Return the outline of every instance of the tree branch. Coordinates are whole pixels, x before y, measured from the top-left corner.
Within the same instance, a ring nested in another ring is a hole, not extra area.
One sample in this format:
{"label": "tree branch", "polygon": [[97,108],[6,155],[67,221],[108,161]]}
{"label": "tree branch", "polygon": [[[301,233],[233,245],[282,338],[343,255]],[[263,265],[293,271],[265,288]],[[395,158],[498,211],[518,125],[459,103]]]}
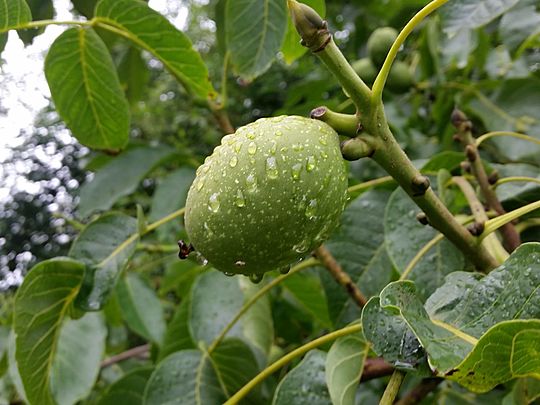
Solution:
{"label": "tree branch", "polygon": [[396,405],[413,405],[418,403],[421,401],[440,384],[444,380],[441,378],[429,378],[425,379],[410,391],[401,399],[394,404]]}
{"label": "tree branch", "polygon": [[394,367],[390,364],[386,362],[383,358],[378,357],[376,358],[367,358],[365,361],[363,371],[361,378],[361,382],[367,381],[385,376],[391,375],[394,371]]}
{"label": "tree branch", "polygon": [[101,368],[105,368],[109,366],[128,359],[135,357],[142,358],[146,358],[148,354],[150,348],[150,344],[143,344],[145,345],[138,346],[103,360],[101,364]]}
{"label": "tree branch", "polygon": [[367,303],[367,299],[362,293],[350,277],[342,268],[332,255],[330,251],[322,245],[315,250],[315,254],[321,263],[330,273],[339,284],[344,287],[347,292],[356,303],[361,308]]}

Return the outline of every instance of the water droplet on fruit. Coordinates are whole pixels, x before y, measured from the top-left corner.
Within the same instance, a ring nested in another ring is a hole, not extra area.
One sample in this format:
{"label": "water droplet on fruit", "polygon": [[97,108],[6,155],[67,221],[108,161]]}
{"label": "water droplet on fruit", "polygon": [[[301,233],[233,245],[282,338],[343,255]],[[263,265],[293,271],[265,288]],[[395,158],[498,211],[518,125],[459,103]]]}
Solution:
{"label": "water droplet on fruit", "polygon": [[263,278],[264,275],[262,274],[250,274],[249,277],[250,281],[255,284],[257,284],[261,282]]}
{"label": "water droplet on fruit", "polygon": [[282,274],[286,274],[290,271],[291,267],[291,265],[287,265],[285,266],[280,268],[279,271]]}
{"label": "water droplet on fruit", "polygon": [[315,218],[317,207],[318,204],[316,199],[311,199],[313,200],[310,200],[306,208],[305,212],[306,218],[307,216],[310,220]]}
{"label": "water droplet on fruit", "polygon": [[251,132],[250,131],[247,135],[246,134],[247,138],[252,140],[256,138],[256,137],[255,133]]}
{"label": "water droplet on fruit", "polygon": [[321,136],[320,138],[319,136],[319,140],[320,144],[326,146],[327,144],[327,140],[325,136]]}
{"label": "water droplet on fruit", "polygon": [[196,252],[195,258],[196,260],[200,265],[205,266],[208,264],[208,260],[201,254],[199,253],[201,252]]}
{"label": "water droplet on fruit", "polygon": [[298,244],[294,246],[293,245],[293,250],[298,253],[304,253],[308,250],[309,246],[309,242],[307,240],[303,240]]}
{"label": "water droplet on fruit", "polygon": [[238,158],[235,156],[234,156],[229,160],[229,164],[231,167],[235,167],[236,166],[238,162]]}
{"label": "water droplet on fruit", "polygon": [[236,153],[239,153],[243,145],[243,143],[241,142],[237,142],[235,145],[234,149]]}
{"label": "water droplet on fruit", "polygon": [[272,179],[276,179],[278,176],[278,172],[276,160],[274,157],[268,157],[266,161],[266,170],[268,178]]}
{"label": "water droplet on fruit", "polygon": [[320,154],[322,158],[326,160],[328,158],[328,154],[326,152],[322,151],[321,150]]}
{"label": "water droplet on fruit", "polygon": [[305,147],[301,144],[293,144],[292,148],[293,150],[299,152],[297,151],[302,151],[304,148]]}
{"label": "water droplet on fruit", "polygon": [[275,154],[277,149],[277,145],[276,141],[272,140],[271,143],[272,141],[272,147],[271,145],[270,152],[271,154]]}
{"label": "water droplet on fruit", "polygon": [[205,181],[205,177],[200,177],[197,183],[197,187],[196,185],[197,191],[199,191],[203,188]]}
{"label": "water droplet on fruit", "polygon": [[306,165],[306,169],[309,173],[310,172],[315,169],[316,165],[316,161],[314,156],[309,156],[307,159]]}
{"label": "water droplet on fruit", "polygon": [[254,142],[250,142],[248,146],[248,152],[250,155],[254,155],[256,153],[257,147],[256,143]]}
{"label": "water droplet on fruit", "polygon": [[247,191],[250,192],[255,192],[257,189],[257,180],[254,174],[249,174],[246,178]]}
{"label": "water droplet on fruit", "polygon": [[232,134],[228,134],[223,137],[221,141],[221,145],[222,144],[228,143],[227,144],[231,145],[235,142],[234,137]]}
{"label": "water droplet on fruit", "polygon": [[206,231],[208,236],[210,237],[213,236],[213,232],[209,226],[207,222],[204,222],[203,226],[205,231]]}
{"label": "water droplet on fruit", "polygon": [[296,163],[298,164],[293,165],[291,169],[292,177],[294,180],[298,180],[300,178],[300,174],[302,169],[302,164],[300,163]]}
{"label": "water droplet on fruit", "polygon": [[238,207],[245,207],[245,199],[243,194],[241,190],[238,190],[236,196],[235,201],[235,205]]}
{"label": "water droplet on fruit", "polygon": [[224,272],[223,274],[228,277],[231,277],[235,275],[235,273],[228,272]]}
{"label": "water droplet on fruit", "polygon": [[219,194],[217,193],[213,193],[209,198],[209,209],[213,212],[215,213],[219,211],[220,204],[219,199],[218,200]]}
{"label": "water droplet on fruit", "polygon": [[283,135],[283,132],[279,130],[275,131],[275,136],[279,136],[278,137]]}

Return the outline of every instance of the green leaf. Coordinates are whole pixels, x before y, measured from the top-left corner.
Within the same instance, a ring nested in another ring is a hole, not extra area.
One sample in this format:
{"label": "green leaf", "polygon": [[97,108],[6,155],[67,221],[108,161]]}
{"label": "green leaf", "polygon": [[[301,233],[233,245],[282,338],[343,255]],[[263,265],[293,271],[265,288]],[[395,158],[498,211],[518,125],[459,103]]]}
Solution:
{"label": "green leaf", "polygon": [[0,33],[0,55],[2,51],[3,52],[4,49],[8,39],[8,34],[6,33]]}
{"label": "green leaf", "polygon": [[455,381],[472,391],[481,393],[489,391],[498,385],[516,377],[529,377],[540,378],[540,335],[540,319],[532,320],[515,320],[502,322],[492,327],[478,342],[462,363],[446,373],[447,378]]}
{"label": "green leaf", "polygon": [[16,350],[16,338],[15,333],[12,329],[8,341],[8,375],[15,388],[16,391],[19,397],[26,403],[28,402],[25,392],[22,380],[19,372],[15,354]]}
{"label": "green leaf", "polygon": [[163,344],[159,353],[159,360],[162,360],[170,354],[175,352],[187,349],[195,349],[196,347],[189,330],[189,319],[191,303],[191,298],[189,295],[183,299],[167,327],[164,337]]}
{"label": "green leaf", "polygon": [[289,277],[282,282],[282,286],[297,300],[304,309],[313,315],[325,328],[332,328],[332,323],[329,317],[327,301],[322,283],[317,273],[308,271],[302,271]]}
{"label": "green leaf", "polygon": [[364,366],[365,360],[368,354],[370,345],[365,340],[362,331],[358,333],[342,337],[336,340],[332,345],[327,355],[325,368],[326,372],[326,381],[333,405],[354,405],[357,389]]}
{"label": "green leaf", "polygon": [[162,62],[175,77],[179,81],[191,92],[203,99],[214,97],[215,92],[209,80],[207,68],[198,52],[193,49],[190,41],[187,36],[173,26],[165,17],[148,7],[146,3],[136,0],[100,0],[95,11],[96,20],[101,24],[111,26],[119,30],[126,37],[137,45],[151,53]]}
{"label": "green leaf", "polygon": [[[401,188],[395,190],[390,199],[387,206],[384,220],[385,238],[388,253],[398,272],[402,273],[421,248],[438,234],[432,227],[421,225],[416,219],[416,215],[419,211],[418,207],[411,200]],[[465,261],[462,254],[448,240],[443,240],[428,251],[416,265],[409,275],[408,279],[415,281],[419,292],[425,299],[438,287],[442,284],[445,275],[457,270],[463,270]]]}
{"label": "green leaf", "polygon": [[118,73],[120,82],[123,89],[128,100],[132,105],[139,101],[143,98],[144,92],[149,80],[149,71],[146,62],[143,58],[141,52],[138,48],[129,45],[121,57],[118,66]]}
{"label": "green leaf", "polygon": [[67,258],[55,258],[38,264],[29,272],[17,293],[15,302],[14,327],[17,336],[16,343],[16,358],[21,378],[23,382],[29,404],[53,405],[54,401],[51,394],[50,379],[53,367],[53,359],[60,335],[61,323],[79,291],[82,283],[84,272],[84,264]]}
{"label": "green leaf", "polygon": [[500,37],[504,44],[512,51],[519,47],[529,36],[536,32],[539,32],[540,22],[540,14],[534,4],[527,4],[526,2],[518,2],[518,4],[508,12],[503,15],[498,28]]}
{"label": "green leaf", "polygon": [[[196,342],[203,341],[208,347],[236,315],[246,300],[261,287],[257,286],[249,288],[240,280],[243,276],[229,277],[218,271],[211,271],[200,276],[193,285],[190,319],[190,327],[191,335]],[[254,304],[232,328],[227,335],[241,338],[248,343],[261,350],[262,354],[267,354],[273,339],[273,326],[267,297],[263,297]]]}
{"label": "green leaf", "polygon": [[145,367],[143,368],[139,368],[129,372],[109,386],[105,392],[100,398],[97,405],[144,405],[144,391],[147,383],[154,369],[150,367]]}
{"label": "green leaf", "polygon": [[0,9],[0,33],[5,32],[17,26],[31,21],[32,17],[30,9],[27,3],[23,0],[3,0],[3,5]]}
{"label": "green leaf", "polygon": [[462,30],[474,29],[485,25],[499,16],[516,4],[519,0],[455,0],[447,3],[441,10],[443,20],[443,28],[448,34],[452,35]]}
{"label": "green leaf", "polygon": [[124,214],[118,213],[110,213],[102,216],[87,225],[75,240],[69,252],[69,256],[79,260],[88,265],[83,285],[76,301],[77,306],[86,311],[96,311],[101,309],[108,299],[118,280],[119,275],[134,252],[139,238],[137,231],[137,223],[135,219]]}
{"label": "green leaf", "polygon": [[114,64],[106,46],[93,29],[73,28],[65,31],[52,44],[45,61],[45,73],[56,109],[76,138],[83,144],[91,148],[115,150],[124,148],[128,141],[130,123],[128,104],[121,88]]}
{"label": "green leaf", "polygon": [[[241,340],[234,338],[230,338],[223,341],[210,355],[212,359],[214,368],[220,380],[224,386],[227,396],[234,394],[255,377],[260,371],[254,354],[248,345]],[[261,391],[260,387],[255,387],[241,403],[257,405],[263,403],[261,396]]]}
{"label": "green leaf", "polygon": [[425,174],[437,174],[439,170],[444,169],[451,171],[460,167],[460,163],[463,161],[464,157],[462,152],[448,151],[444,151],[431,157],[421,168],[421,172]]}
{"label": "green leaf", "polygon": [[136,333],[158,345],[161,345],[165,331],[165,325],[163,309],[157,296],[153,290],[135,273],[130,273],[117,285],[118,298],[124,318],[129,327]]}
{"label": "green leaf", "polygon": [[80,201],[78,209],[78,214],[82,217],[86,217],[97,211],[110,209],[117,200],[124,196],[132,194],[136,189],[139,183],[147,174],[150,170],[172,154],[170,148],[162,147],[138,147],[126,151],[109,162],[99,169],[92,180],[81,187],[80,194]]}
{"label": "green leaf", "polygon": [[66,319],[62,326],[53,363],[51,377],[51,389],[58,405],[71,405],[87,397],[92,390],[100,369],[100,364],[105,348],[105,340],[107,332],[105,325],[100,315],[96,313],[89,313],[77,320]]}
{"label": "green leaf", "polygon": [[297,404],[300,397],[303,404],[318,405],[330,405],[332,403],[325,379],[325,369],[326,353],[319,350],[312,350],[306,354],[303,360],[282,379],[275,392],[272,405],[284,405]]}
{"label": "green leaf", "polygon": [[530,378],[521,378],[516,381],[511,392],[505,396],[503,400],[502,405],[517,405],[528,404],[532,403],[540,397],[540,379]]}
{"label": "green leaf", "polygon": [[[149,221],[153,222],[185,206],[186,199],[189,188],[196,174],[193,169],[184,167],[170,173],[159,183],[153,195],[152,200],[151,208],[149,216]],[[182,228],[181,220],[172,221],[157,229],[161,240],[165,240],[176,237]]]}
{"label": "green leaf", "polygon": [[[284,41],[281,48],[285,62],[290,65],[297,59],[301,57],[308,49],[300,44],[301,39],[294,26],[290,17],[287,20],[287,29]],[[326,11],[325,0],[303,0],[302,3],[312,7],[320,16],[324,18]]]}
{"label": "green leaf", "polygon": [[[30,9],[31,14],[34,20],[46,20],[54,18],[54,9],[53,5],[52,0],[25,0]],[[35,29],[19,30],[18,33],[19,38],[27,45],[33,42],[34,37],[40,34],[44,31],[44,28],[38,28],[40,29]]]}
{"label": "green leaf", "polygon": [[[401,337],[384,335],[389,326],[393,327],[393,320],[405,321],[428,355],[430,365],[438,374],[454,380],[476,392],[484,392],[515,377],[540,375],[540,362],[533,360],[540,334],[540,297],[537,293],[540,283],[540,243],[527,243],[519,247],[504,264],[483,277],[473,273],[457,272],[447,276],[446,282],[428,300],[424,306],[415,290],[414,282],[404,281],[391,283],[380,293],[380,301],[376,298],[370,300],[364,309],[363,318],[364,331],[367,339],[374,343],[374,348],[377,352],[377,341],[383,340],[386,345],[398,345]],[[378,315],[373,307],[379,303],[380,310]],[[521,319],[533,319],[528,322]]]}
{"label": "green leaf", "polygon": [[192,405],[221,404],[226,400],[208,355],[196,350],[184,350],[170,355],[158,364],[146,386],[143,404],[148,405],[161,405],[165,404]]}
{"label": "green leaf", "polygon": [[[385,190],[372,190],[365,193],[350,203],[342,215],[340,227],[325,244],[342,267],[356,283],[361,291],[368,297],[378,293],[393,277],[392,265],[387,255],[384,241],[383,220],[385,207],[390,193]],[[346,324],[358,318],[360,314],[357,304],[352,301],[347,293],[330,275],[327,270],[321,270],[321,280],[325,290],[330,318],[336,326]]]}
{"label": "green leaf", "polygon": [[247,80],[251,80],[263,73],[269,68],[277,53],[280,49],[284,38],[287,25],[287,14],[285,0],[263,0],[259,1],[241,0],[227,0],[225,15],[225,25],[227,46],[235,73]]}

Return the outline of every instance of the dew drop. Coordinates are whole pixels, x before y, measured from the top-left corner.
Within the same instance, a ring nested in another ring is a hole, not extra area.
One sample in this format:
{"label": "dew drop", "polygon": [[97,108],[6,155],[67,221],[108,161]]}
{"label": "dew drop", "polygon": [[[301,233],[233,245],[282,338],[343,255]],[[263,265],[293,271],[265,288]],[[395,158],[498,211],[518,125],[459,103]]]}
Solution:
{"label": "dew drop", "polygon": [[243,145],[243,143],[241,142],[237,142],[234,147],[235,152],[238,153],[239,153]]}
{"label": "dew drop", "polygon": [[249,174],[246,178],[247,191],[250,192],[255,192],[257,189],[257,179],[254,174]]}
{"label": "dew drop", "polygon": [[310,200],[306,208],[305,213],[306,217],[307,217],[311,220],[315,218],[317,207],[318,204],[316,199],[311,199],[313,200]]}
{"label": "dew drop", "polygon": [[251,132],[250,132],[245,136],[249,139],[252,140],[256,138],[256,137],[255,133]]}
{"label": "dew drop", "polygon": [[207,222],[204,222],[203,226],[205,231],[206,231],[208,236],[213,236],[213,232],[209,226]]}
{"label": "dew drop", "polygon": [[243,194],[241,190],[239,189],[237,192],[235,199],[235,205],[238,207],[245,207],[245,199]]}
{"label": "dew drop", "polygon": [[235,262],[235,266],[238,267],[245,267],[246,264],[245,261],[239,260]]}
{"label": "dew drop", "polygon": [[248,152],[250,155],[254,155],[255,154],[257,150],[257,146],[255,142],[250,142],[248,146]]}
{"label": "dew drop", "polygon": [[276,160],[274,157],[268,157],[266,161],[266,171],[268,178],[272,179],[276,179],[278,176],[278,172]]}
{"label": "dew drop", "polygon": [[238,158],[235,156],[234,156],[229,160],[229,164],[231,167],[235,167],[236,166],[238,162]]}
{"label": "dew drop", "polygon": [[320,154],[322,158],[326,160],[328,158],[328,154],[326,152],[322,151],[321,150]]}
{"label": "dew drop", "polygon": [[277,150],[277,145],[276,141],[272,140],[271,143],[272,141],[271,149],[270,147],[270,152],[271,154],[275,154]]}
{"label": "dew drop", "polygon": [[264,275],[262,274],[250,274],[249,277],[250,281],[255,284],[257,284],[261,282],[263,278]]}
{"label": "dew drop", "polygon": [[286,274],[290,271],[291,267],[291,265],[287,265],[285,266],[280,268],[279,271],[282,274]]}
{"label": "dew drop", "polygon": [[234,136],[231,134],[224,136],[221,141],[221,145],[222,144],[228,143],[226,144],[232,145],[235,141]]}
{"label": "dew drop", "polygon": [[309,246],[309,242],[307,240],[303,240],[298,244],[293,246],[293,250],[298,253],[304,253],[308,250]]}
{"label": "dew drop", "polygon": [[197,183],[197,187],[196,185],[197,191],[199,191],[203,188],[205,181],[205,177],[200,177]]}
{"label": "dew drop", "polygon": [[300,178],[300,174],[302,169],[302,164],[300,163],[296,163],[298,164],[293,165],[291,169],[292,177],[294,180],[298,180]]}
{"label": "dew drop", "polygon": [[320,138],[319,136],[319,142],[321,145],[326,146],[327,144],[327,140],[325,136],[321,136]]}
{"label": "dew drop", "polygon": [[219,194],[217,193],[213,193],[209,198],[209,209],[213,212],[215,213],[219,211],[220,204],[219,199],[218,200]]}
{"label": "dew drop", "polygon": [[306,165],[306,169],[309,173],[310,172],[315,169],[316,165],[316,161],[314,156],[309,156],[307,159]]}
{"label": "dew drop", "polygon": [[224,272],[223,274],[228,277],[231,277],[235,275],[235,273],[228,272]]}
{"label": "dew drop", "polygon": [[208,264],[208,260],[201,254],[198,252],[197,251],[195,258],[197,262],[201,265],[206,266]]}
{"label": "dew drop", "polygon": [[275,136],[278,136],[279,137],[283,135],[283,132],[281,130],[277,130],[276,132],[275,130]]}
{"label": "dew drop", "polygon": [[297,152],[300,151],[302,151],[304,148],[305,147],[301,144],[293,144],[292,149]]}

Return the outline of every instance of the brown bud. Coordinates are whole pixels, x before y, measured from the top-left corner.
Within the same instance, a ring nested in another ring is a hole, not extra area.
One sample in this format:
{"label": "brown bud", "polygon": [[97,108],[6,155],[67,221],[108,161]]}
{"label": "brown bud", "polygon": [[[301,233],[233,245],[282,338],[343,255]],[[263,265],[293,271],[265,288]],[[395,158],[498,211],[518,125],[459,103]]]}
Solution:
{"label": "brown bud", "polygon": [[179,248],[179,253],[178,255],[179,259],[183,260],[187,258],[191,252],[195,250],[192,244],[188,244],[184,241],[180,239],[177,243]]}
{"label": "brown bud", "polygon": [[418,174],[412,180],[411,185],[411,189],[413,193],[413,196],[419,196],[424,195],[427,190],[430,186],[430,182],[428,177]]}
{"label": "brown bud", "polygon": [[477,236],[481,235],[484,230],[484,223],[474,222],[467,227],[467,229],[473,236]]}
{"label": "brown bud", "polygon": [[467,173],[471,173],[471,165],[469,161],[463,161],[460,163],[460,167],[462,171],[462,172]]}
{"label": "brown bud", "polygon": [[494,170],[488,177],[488,180],[489,184],[494,185],[499,179],[499,175],[498,171]]}
{"label": "brown bud", "polygon": [[462,137],[458,134],[457,133],[452,136],[452,140],[455,142],[462,142]]}
{"label": "brown bud", "polygon": [[458,129],[460,129],[461,124],[466,121],[468,120],[467,116],[460,110],[456,107],[455,107],[451,114],[451,122],[454,127]]}
{"label": "brown bud", "polygon": [[465,149],[465,154],[467,158],[470,162],[474,162],[477,158],[477,151],[475,146],[471,145],[467,145]]}

